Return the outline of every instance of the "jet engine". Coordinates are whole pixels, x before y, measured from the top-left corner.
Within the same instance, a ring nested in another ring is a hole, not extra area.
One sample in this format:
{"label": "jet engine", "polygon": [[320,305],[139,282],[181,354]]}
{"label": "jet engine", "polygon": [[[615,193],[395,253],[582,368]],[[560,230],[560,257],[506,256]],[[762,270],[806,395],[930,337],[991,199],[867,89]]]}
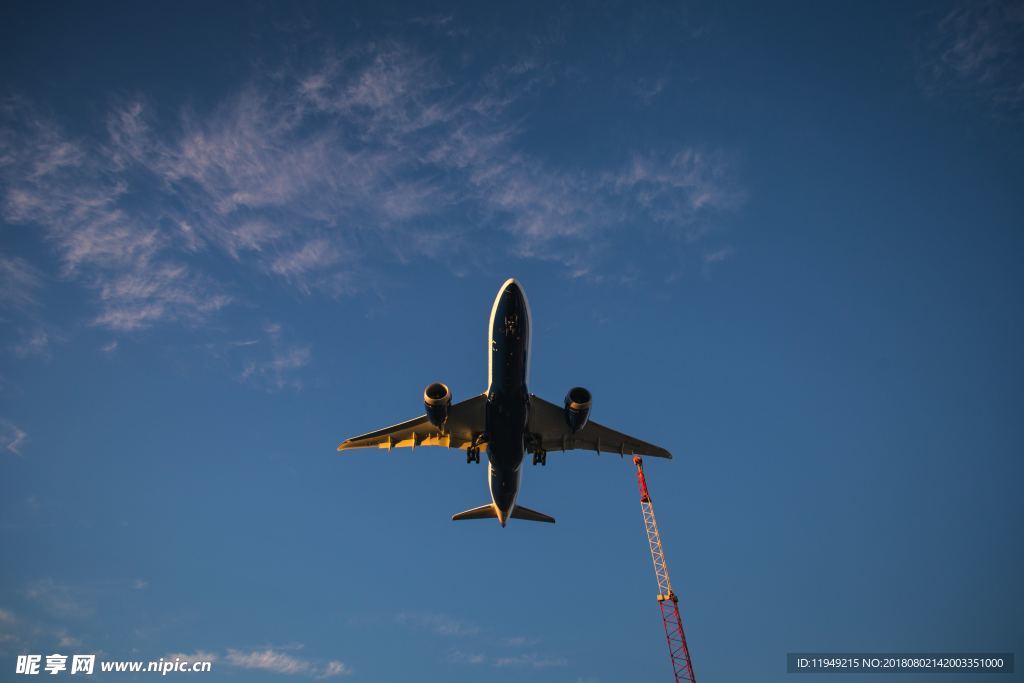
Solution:
{"label": "jet engine", "polygon": [[428,385],[424,392],[424,404],[427,417],[431,424],[440,429],[443,427],[447,419],[452,396],[448,387],[444,384],[439,382]]}
{"label": "jet engine", "polygon": [[575,387],[570,389],[565,398],[565,416],[568,424],[573,433],[577,432],[584,427],[588,419],[592,401],[591,393],[586,389],[582,387]]}

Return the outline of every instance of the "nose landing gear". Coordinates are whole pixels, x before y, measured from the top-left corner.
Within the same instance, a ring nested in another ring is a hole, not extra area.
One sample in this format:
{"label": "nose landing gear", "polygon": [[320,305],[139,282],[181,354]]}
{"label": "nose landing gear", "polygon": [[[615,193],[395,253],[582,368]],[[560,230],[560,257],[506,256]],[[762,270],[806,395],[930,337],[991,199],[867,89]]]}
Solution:
{"label": "nose landing gear", "polygon": [[546,466],[546,450],[537,450],[533,454],[532,464],[535,466],[539,464],[542,466]]}
{"label": "nose landing gear", "polygon": [[479,447],[470,447],[467,450],[466,458],[467,456],[467,464],[472,463],[480,463],[480,451]]}

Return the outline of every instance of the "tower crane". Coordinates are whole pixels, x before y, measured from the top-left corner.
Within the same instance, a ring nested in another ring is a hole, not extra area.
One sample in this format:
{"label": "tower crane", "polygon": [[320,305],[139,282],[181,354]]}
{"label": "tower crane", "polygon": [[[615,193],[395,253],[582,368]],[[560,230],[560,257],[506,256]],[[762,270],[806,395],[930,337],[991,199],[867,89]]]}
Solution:
{"label": "tower crane", "polygon": [[634,457],[633,462],[636,468],[643,518],[659,590],[657,597],[660,609],[676,683],[696,683],[678,604],[678,598],[671,586],[668,569],[651,499],[648,490],[641,457]]}

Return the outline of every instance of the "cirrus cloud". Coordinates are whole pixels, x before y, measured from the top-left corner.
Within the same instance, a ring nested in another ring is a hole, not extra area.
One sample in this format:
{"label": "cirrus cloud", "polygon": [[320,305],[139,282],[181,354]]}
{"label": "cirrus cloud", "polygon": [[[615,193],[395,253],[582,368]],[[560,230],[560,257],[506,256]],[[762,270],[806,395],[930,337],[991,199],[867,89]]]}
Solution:
{"label": "cirrus cloud", "polygon": [[268,671],[281,674],[292,675],[310,675],[318,679],[331,678],[350,674],[351,670],[342,662],[337,660],[331,660],[324,663],[316,663],[310,660],[300,658],[282,651],[269,648],[260,650],[245,651],[229,649],[223,659],[228,664],[237,668]]}
{"label": "cirrus cloud", "polygon": [[[66,133],[56,118],[15,97],[3,102],[0,130],[0,211],[6,223],[38,225],[59,259],[59,276],[91,292],[96,308],[91,324],[114,332],[133,333],[167,322],[196,326],[246,296],[244,285],[253,272],[307,294],[321,292],[334,296],[357,290],[373,268],[418,257],[446,262],[474,262],[459,256],[495,253],[561,263],[576,278],[615,268],[614,245],[639,229],[683,236],[680,244],[701,239],[719,214],[743,203],[726,156],[713,150],[685,147],[654,154],[638,152],[595,168],[564,167],[522,149],[518,143],[527,122],[507,113],[513,101],[534,96],[552,80],[540,62],[525,60],[492,68],[470,82],[458,82],[432,56],[387,40],[327,54],[309,66],[277,69],[272,76],[254,77],[204,110],[156,104],[144,94],[115,101],[106,114],[102,133],[91,137]],[[16,284],[9,298],[23,306],[33,301],[40,275],[25,259],[7,257],[0,264],[0,276]]]}

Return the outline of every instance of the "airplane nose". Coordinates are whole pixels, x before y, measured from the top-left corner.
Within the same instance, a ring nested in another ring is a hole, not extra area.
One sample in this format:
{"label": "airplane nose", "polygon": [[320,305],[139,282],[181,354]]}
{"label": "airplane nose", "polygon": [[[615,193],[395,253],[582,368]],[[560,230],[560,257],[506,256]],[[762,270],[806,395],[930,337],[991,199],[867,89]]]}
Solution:
{"label": "airplane nose", "polygon": [[511,281],[505,287],[502,296],[502,310],[522,316],[527,309],[526,298],[523,288],[516,281]]}

